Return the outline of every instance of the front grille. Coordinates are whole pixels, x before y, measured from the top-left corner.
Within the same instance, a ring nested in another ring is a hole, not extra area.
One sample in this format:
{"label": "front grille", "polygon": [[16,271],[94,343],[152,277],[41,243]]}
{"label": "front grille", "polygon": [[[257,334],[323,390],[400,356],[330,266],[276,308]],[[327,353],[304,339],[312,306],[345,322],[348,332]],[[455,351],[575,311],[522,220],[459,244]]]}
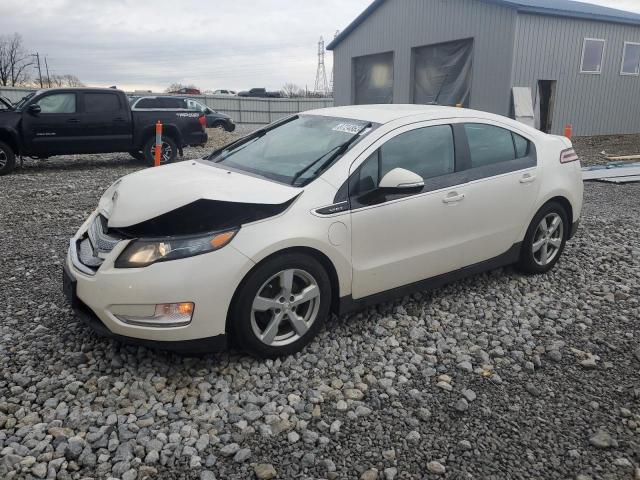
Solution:
{"label": "front grille", "polygon": [[78,243],[78,258],[82,264],[94,271],[96,271],[102,264],[105,258],[122,239],[122,237],[107,233],[107,219],[99,214],[90,225],[87,231],[83,237]]}

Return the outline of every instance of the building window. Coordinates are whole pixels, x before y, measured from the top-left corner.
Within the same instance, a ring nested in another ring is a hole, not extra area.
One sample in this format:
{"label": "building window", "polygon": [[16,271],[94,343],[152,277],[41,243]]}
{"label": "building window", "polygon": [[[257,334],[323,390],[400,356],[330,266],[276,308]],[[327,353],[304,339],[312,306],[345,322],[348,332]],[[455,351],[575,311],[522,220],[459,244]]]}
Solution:
{"label": "building window", "polygon": [[393,82],[394,78],[393,61],[393,52],[377,54],[353,58],[353,74],[354,104],[378,104],[393,103]]}
{"label": "building window", "polygon": [[587,38],[584,39],[583,48],[581,69],[581,73],[592,74],[601,74],[606,40],[602,39],[595,39]]}
{"label": "building window", "polygon": [[621,70],[621,75],[637,76],[640,75],[640,43],[626,42],[624,44],[622,65]]}

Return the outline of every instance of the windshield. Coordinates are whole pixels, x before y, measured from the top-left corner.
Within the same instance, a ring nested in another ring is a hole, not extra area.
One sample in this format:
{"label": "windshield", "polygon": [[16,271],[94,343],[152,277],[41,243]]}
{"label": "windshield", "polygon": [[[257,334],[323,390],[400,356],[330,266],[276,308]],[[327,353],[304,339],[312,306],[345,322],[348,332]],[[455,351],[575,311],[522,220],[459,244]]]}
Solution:
{"label": "windshield", "polygon": [[331,159],[331,155],[341,151],[338,147],[352,140],[357,141],[371,131],[369,122],[348,119],[311,115],[299,115],[270,130],[260,132],[253,138],[243,143],[233,144],[209,159],[224,166],[258,175],[270,179],[296,186],[304,185],[312,180],[320,173],[317,169],[328,168],[324,163]]}
{"label": "windshield", "polygon": [[18,103],[14,105],[14,110],[19,111],[23,110],[22,109],[25,105],[35,94],[35,92],[32,92],[26,96],[21,99]]}

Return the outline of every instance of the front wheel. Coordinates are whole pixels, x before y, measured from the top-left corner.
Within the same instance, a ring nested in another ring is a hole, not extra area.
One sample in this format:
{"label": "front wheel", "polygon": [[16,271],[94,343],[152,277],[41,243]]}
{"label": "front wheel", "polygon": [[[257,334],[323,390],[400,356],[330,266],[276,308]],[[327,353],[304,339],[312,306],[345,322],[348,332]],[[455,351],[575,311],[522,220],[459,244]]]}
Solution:
{"label": "front wheel", "polygon": [[558,261],[564,249],[570,228],[566,211],[559,203],[550,202],[540,209],[530,224],[522,246],[520,258],[517,267],[525,273],[532,274],[546,273],[552,269]]}
{"label": "front wheel", "polygon": [[[178,148],[174,140],[169,137],[163,137],[162,140],[160,163],[162,165],[174,162],[176,160]],[[154,165],[156,145],[156,141],[155,137],[151,137],[146,143],[143,151],[146,161],[150,166]]]}
{"label": "front wheel", "polygon": [[145,159],[145,154],[141,151],[133,150],[128,152],[132,158],[133,158],[140,161],[144,161]]}
{"label": "front wheel", "polygon": [[0,176],[8,174],[15,168],[15,154],[11,148],[6,144],[4,142],[0,142]]}
{"label": "front wheel", "polygon": [[252,355],[263,358],[273,358],[292,354],[301,350],[316,336],[329,313],[331,302],[331,290],[329,277],[321,264],[312,257],[301,254],[290,253],[275,257],[258,266],[250,275],[241,287],[236,299],[231,322],[232,335],[239,346]]}

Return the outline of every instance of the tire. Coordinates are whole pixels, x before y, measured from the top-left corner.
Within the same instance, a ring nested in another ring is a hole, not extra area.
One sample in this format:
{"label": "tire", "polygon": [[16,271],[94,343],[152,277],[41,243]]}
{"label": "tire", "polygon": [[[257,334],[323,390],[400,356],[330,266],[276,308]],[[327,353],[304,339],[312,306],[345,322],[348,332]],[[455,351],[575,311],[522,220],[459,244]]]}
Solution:
{"label": "tire", "polygon": [[8,174],[14,170],[15,166],[15,154],[11,147],[10,147],[5,143],[0,141],[0,176]]}
{"label": "tire", "polygon": [[[554,202],[549,202],[539,210],[531,222],[522,245],[519,260],[516,266],[522,272],[528,274],[540,274],[547,273],[555,266],[562,254],[571,228],[568,219],[567,213],[561,204]],[[546,232],[544,227],[546,224]]]}
{"label": "tire", "polygon": [[133,151],[129,151],[130,156],[137,160],[142,161],[146,160],[145,159],[145,156],[143,152],[142,151],[138,151],[134,150]]}
{"label": "tire", "polygon": [[228,131],[226,124],[223,122],[218,121],[214,122],[211,128],[218,129],[222,131]]}
{"label": "tire", "polygon": [[[288,253],[266,261],[253,270],[240,287],[232,308],[230,322],[230,333],[235,344],[248,353],[261,358],[273,358],[290,355],[301,350],[317,335],[330,311],[331,299],[331,287],[329,277],[323,266],[314,258],[304,254]],[[290,301],[297,296],[298,300]],[[303,298],[302,292],[307,292]]]}
{"label": "tire", "polygon": [[[163,137],[163,143],[162,147],[163,153],[161,157],[161,165],[172,163],[176,160],[178,151],[175,141],[170,137]],[[154,166],[155,137],[151,137],[146,143],[143,150],[144,157],[146,161],[150,166]]]}

